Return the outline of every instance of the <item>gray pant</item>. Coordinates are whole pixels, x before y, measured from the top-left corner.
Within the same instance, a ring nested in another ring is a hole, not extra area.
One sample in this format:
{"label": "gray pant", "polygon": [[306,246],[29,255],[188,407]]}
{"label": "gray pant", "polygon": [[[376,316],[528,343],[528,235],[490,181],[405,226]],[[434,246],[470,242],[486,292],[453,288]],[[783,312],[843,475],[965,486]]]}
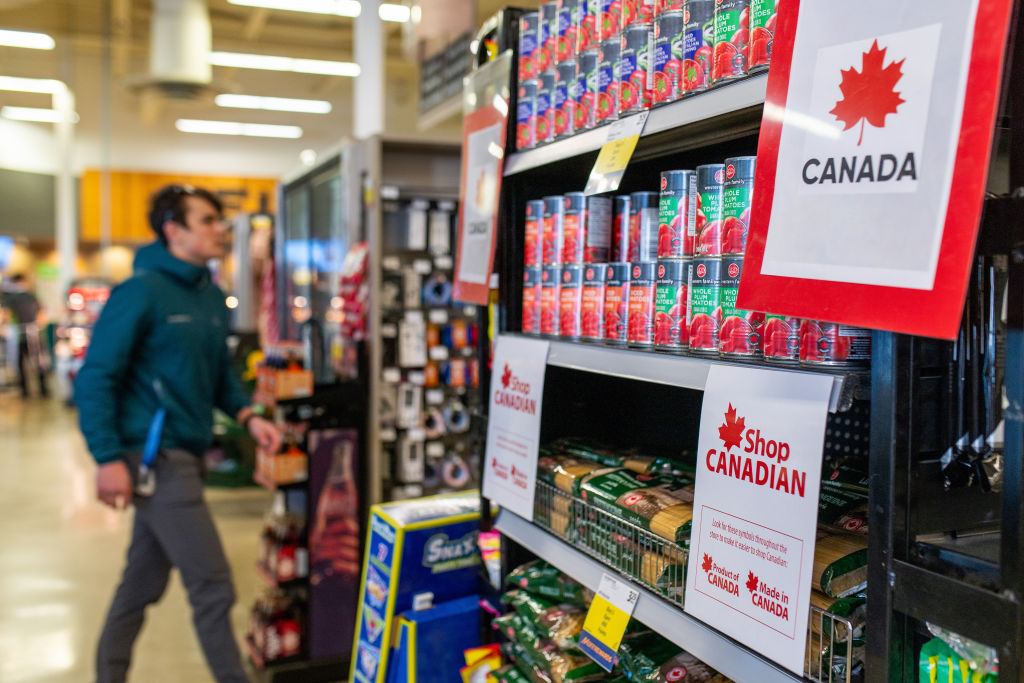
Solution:
{"label": "gray pant", "polygon": [[[243,683],[248,681],[230,623],[230,608],[236,600],[229,567],[210,513],[203,497],[201,465],[199,458],[185,451],[167,450],[160,453],[155,468],[157,485],[153,497],[134,497],[135,516],[132,538],[122,579],[109,610],[97,651],[97,683],[121,683],[126,680],[133,644],[143,624],[145,608],[159,600],[165,591],[172,566],[179,570],[193,610],[193,623],[210,670],[219,683]],[[133,476],[137,476],[140,456],[136,454],[127,459]]]}

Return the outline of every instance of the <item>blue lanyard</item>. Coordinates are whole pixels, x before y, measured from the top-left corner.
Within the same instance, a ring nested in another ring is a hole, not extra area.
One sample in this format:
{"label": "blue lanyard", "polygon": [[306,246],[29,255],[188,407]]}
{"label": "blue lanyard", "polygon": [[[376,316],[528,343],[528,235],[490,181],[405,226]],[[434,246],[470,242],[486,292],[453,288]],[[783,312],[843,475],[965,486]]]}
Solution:
{"label": "blue lanyard", "polygon": [[147,467],[151,467],[156,459],[159,449],[166,412],[165,408],[160,407],[155,414],[149,428],[143,453],[142,464]]}

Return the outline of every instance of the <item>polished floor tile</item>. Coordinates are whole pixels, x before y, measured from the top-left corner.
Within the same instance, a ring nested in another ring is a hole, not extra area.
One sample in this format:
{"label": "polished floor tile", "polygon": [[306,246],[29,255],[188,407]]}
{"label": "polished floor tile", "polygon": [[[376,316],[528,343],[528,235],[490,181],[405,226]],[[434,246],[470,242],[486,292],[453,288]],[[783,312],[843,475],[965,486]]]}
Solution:
{"label": "polished floor tile", "polygon": [[[92,680],[93,653],[101,624],[121,571],[129,537],[131,514],[112,511],[95,501],[94,468],[77,428],[77,414],[56,401],[22,400],[9,393],[0,393],[0,681],[7,683],[80,683]],[[176,573],[163,600],[148,611],[146,625],[136,645],[131,681],[150,683],[197,683],[210,680],[192,626],[186,597]],[[263,587],[253,569],[263,517],[272,495],[259,489],[213,490],[206,493],[233,570],[239,600],[232,613],[237,636],[243,636],[252,602]]]}

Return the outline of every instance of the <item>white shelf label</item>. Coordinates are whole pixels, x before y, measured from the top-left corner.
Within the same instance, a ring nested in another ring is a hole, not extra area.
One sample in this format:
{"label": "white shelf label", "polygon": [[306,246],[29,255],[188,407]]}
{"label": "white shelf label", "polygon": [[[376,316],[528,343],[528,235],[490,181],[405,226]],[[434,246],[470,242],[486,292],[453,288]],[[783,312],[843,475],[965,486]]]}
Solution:
{"label": "white shelf label", "polygon": [[396,256],[387,256],[382,258],[382,268],[385,270],[401,270],[401,263],[400,259]]}
{"label": "white shelf label", "polygon": [[439,361],[447,360],[449,356],[449,352],[446,346],[436,346],[429,349],[429,356],[432,360]]}
{"label": "white shelf label", "polygon": [[401,381],[401,371],[397,368],[384,368],[382,371],[382,378],[384,382],[393,383],[397,383]]}
{"label": "white shelf label", "polygon": [[415,385],[422,386],[425,382],[425,377],[423,371],[412,371],[408,373],[408,381]]}
{"label": "white shelf label", "polygon": [[422,275],[430,274],[433,270],[433,265],[429,259],[418,259],[413,262],[413,267],[416,272]]}
{"label": "white shelf label", "polygon": [[429,311],[428,316],[429,321],[436,324],[446,324],[449,319],[448,311],[443,309],[433,309]]}
{"label": "white shelf label", "polygon": [[451,256],[437,256],[434,260],[434,265],[436,269],[441,270],[450,270],[454,267],[453,260]]}
{"label": "white shelf label", "polygon": [[445,453],[445,448],[443,443],[434,441],[426,444],[425,451],[427,456],[432,457],[443,457]]}
{"label": "white shelf label", "polygon": [[444,394],[443,390],[437,389],[431,389],[426,391],[425,392],[425,402],[429,405],[441,405],[444,401]]}

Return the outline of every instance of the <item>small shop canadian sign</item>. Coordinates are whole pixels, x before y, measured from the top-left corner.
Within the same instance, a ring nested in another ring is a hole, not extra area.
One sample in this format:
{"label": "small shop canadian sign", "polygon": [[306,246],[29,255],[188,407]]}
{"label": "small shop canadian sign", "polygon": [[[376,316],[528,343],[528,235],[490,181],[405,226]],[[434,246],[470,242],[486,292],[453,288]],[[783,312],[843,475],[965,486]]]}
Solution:
{"label": "small shop canadian sign", "polygon": [[886,0],[834,3],[793,0],[781,6],[759,144],[751,226],[738,303],[741,308],[951,339],[959,327],[985,190],[1011,4],[1006,0],[906,4],[896,13]]}

